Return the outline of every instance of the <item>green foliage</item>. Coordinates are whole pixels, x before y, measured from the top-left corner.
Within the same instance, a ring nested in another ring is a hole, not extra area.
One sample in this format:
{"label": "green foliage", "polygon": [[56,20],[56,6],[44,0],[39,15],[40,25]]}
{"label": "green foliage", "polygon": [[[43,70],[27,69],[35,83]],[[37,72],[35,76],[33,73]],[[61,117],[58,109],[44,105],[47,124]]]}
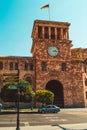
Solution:
{"label": "green foliage", "polygon": [[51,91],[47,90],[37,90],[35,96],[36,101],[43,103],[49,104],[53,103],[54,97],[54,95]]}
{"label": "green foliage", "polygon": [[8,88],[9,85],[13,85],[17,86],[19,84],[16,82],[6,82],[4,86],[6,88]]}
{"label": "green foliage", "polygon": [[6,82],[3,88],[2,87],[2,91],[3,95],[2,93],[2,99],[5,101],[16,101],[17,100],[16,96],[17,98],[17,90],[13,90],[9,89],[10,87],[9,86],[13,85],[17,86],[20,90],[20,102],[31,102],[32,100],[33,95],[32,92],[32,88],[29,83],[29,82],[24,80],[20,80],[17,84],[17,82]]}
{"label": "green foliage", "polygon": [[26,102],[31,102],[32,100],[32,88],[29,84],[29,86],[26,86],[25,89],[24,98]]}

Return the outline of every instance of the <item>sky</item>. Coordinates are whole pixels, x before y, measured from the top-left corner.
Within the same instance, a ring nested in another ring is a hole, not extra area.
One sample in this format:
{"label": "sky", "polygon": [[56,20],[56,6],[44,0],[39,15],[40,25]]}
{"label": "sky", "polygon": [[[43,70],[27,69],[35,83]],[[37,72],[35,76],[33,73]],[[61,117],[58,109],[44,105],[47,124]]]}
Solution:
{"label": "sky", "polygon": [[87,0],[0,0],[0,55],[3,56],[32,56],[32,54],[30,52],[32,44],[32,40],[31,36],[34,20],[38,19],[39,20],[49,20],[49,16],[48,9],[39,9],[43,6],[49,4],[50,6],[49,11],[50,9],[50,20],[55,21],[64,22],[68,22],[72,25],[70,25],[69,34],[70,40],[72,40],[73,48],[79,48],[79,47],[83,48],[87,48]]}

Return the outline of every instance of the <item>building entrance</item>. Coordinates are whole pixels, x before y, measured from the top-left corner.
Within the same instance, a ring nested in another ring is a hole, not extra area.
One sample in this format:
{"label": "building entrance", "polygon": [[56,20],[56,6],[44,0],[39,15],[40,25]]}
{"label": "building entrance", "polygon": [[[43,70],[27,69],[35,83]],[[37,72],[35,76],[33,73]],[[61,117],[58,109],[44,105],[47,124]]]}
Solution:
{"label": "building entrance", "polygon": [[61,83],[59,81],[55,80],[52,80],[48,82],[46,86],[46,89],[49,90],[54,93],[54,100],[53,104],[58,106],[62,108],[64,107],[64,100],[63,87]]}

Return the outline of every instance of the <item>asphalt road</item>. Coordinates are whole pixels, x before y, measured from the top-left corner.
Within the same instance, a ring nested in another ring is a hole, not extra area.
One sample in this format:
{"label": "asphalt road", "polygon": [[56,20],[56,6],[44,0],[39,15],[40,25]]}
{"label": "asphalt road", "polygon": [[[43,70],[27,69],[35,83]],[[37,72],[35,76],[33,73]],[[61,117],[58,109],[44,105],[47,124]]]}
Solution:
{"label": "asphalt road", "polygon": [[[31,125],[29,126],[44,125],[49,125],[64,124],[68,124],[83,123],[87,123],[87,109],[83,109],[79,108],[81,109],[60,109],[62,110],[58,113],[53,113],[41,114],[33,111],[31,112],[20,112],[20,125],[22,126]],[[16,120],[17,114],[13,112],[12,113],[8,112],[10,113],[4,113],[0,114],[0,127],[7,126],[5,127],[10,126],[16,126]]]}

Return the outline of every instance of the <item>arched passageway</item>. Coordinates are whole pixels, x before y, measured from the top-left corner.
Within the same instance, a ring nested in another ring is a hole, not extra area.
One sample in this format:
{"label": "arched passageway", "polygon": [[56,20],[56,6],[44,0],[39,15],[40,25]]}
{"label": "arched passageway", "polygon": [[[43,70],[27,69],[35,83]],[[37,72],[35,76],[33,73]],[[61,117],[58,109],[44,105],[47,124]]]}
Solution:
{"label": "arched passageway", "polygon": [[54,104],[62,108],[64,107],[64,100],[63,87],[61,83],[59,81],[55,80],[53,80],[49,81],[46,85],[46,89],[49,90],[54,93],[54,100],[53,104]]}

